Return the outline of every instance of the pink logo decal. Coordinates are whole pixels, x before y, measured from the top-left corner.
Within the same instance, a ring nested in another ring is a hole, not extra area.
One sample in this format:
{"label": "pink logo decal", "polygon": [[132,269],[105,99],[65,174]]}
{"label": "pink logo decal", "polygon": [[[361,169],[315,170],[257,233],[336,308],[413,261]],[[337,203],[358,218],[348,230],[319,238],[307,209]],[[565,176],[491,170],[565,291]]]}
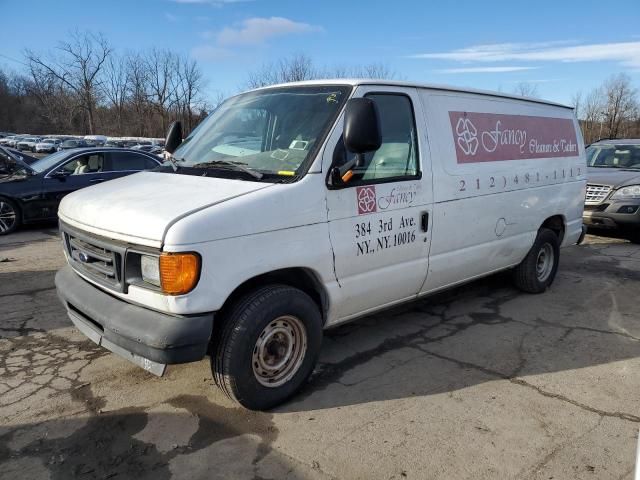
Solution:
{"label": "pink logo decal", "polygon": [[482,162],[560,157],[577,157],[579,153],[575,128],[573,120],[562,118],[484,113],[450,111],[449,114],[456,152],[457,164]]}
{"label": "pink logo decal", "polygon": [[377,203],[375,186],[366,186],[364,187],[357,187],[356,190],[358,213],[360,215],[364,214],[373,213],[377,211],[376,201]]}

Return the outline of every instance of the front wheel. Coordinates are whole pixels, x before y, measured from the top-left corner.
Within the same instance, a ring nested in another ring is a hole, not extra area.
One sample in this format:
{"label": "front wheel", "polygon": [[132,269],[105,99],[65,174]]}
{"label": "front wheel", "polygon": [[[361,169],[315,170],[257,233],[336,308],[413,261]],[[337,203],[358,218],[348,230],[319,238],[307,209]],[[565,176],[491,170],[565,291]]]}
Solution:
{"label": "front wheel", "polygon": [[11,233],[19,226],[21,217],[19,209],[13,201],[5,198],[0,197],[0,235],[5,235]]}
{"label": "front wheel", "polygon": [[265,410],[277,406],[293,395],[304,383],[312,372],[317,360],[322,340],[322,318],[318,307],[308,295],[300,290],[284,285],[271,285],[256,290],[241,298],[221,319],[224,324],[214,344],[211,360],[212,373],[216,384],[231,399],[252,410]]}
{"label": "front wheel", "polygon": [[549,229],[543,228],[539,230],[534,244],[523,261],[514,269],[513,274],[514,283],[520,289],[529,293],[543,293],[552,283],[558,270],[560,252],[559,247],[559,240],[555,232]]}

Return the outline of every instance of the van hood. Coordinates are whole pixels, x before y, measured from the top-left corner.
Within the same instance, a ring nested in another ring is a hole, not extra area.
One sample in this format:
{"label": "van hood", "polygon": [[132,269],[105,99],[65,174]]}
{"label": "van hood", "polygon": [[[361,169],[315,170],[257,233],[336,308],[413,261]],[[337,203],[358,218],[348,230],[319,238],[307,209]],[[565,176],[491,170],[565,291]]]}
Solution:
{"label": "van hood", "polygon": [[173,223],[190,214],[208,207],[272,186],[274,184],[247,181],[156,172],[142,172],[77,191],[66,196],[61,203],[58,212],[61,220],[78,228],[100,235],[149,246],[161,246],[166,232]]}
{"label": "van hood", "polygon": [[609,186],[613,188],[617,188],[628,185],[636,184],[640,184],[640,170],[626,170],[614,167],[612,168],[592,168],[592,167],[588,169],[588,183]]}

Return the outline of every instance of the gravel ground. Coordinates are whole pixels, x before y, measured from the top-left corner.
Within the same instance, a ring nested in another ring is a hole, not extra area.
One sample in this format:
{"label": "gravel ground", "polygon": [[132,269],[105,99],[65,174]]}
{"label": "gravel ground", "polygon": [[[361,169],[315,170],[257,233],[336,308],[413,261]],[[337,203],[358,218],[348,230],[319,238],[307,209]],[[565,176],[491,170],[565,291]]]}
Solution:
{"label": "gravel ground", "polygon": [[640,248],[627,242],[590,236],[586,245],[564,249],[557,281],[547,293],[535,297],[514,291],[505,275],[495,276],[438,296],[369,317],[325,334],[321,363],[303,392],[289,403],[269,413],[248,412],[233,405],[214,388],[208,362],[170,367],[164,378],[155,377],[89,342],[71,326],[55,294],[52,277],[64,261],[55,226],[26,229],[0,240],[0,479],[92,478],[287,479],[300,478],[423,479],[632,479],[640,413],[640,303]]}

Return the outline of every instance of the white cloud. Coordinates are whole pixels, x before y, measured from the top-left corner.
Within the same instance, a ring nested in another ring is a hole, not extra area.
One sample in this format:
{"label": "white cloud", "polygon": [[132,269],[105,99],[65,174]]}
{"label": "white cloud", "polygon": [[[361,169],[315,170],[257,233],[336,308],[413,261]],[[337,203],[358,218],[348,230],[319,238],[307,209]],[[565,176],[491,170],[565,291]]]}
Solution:
{"label": "white cloud", "polygon": [[625,42],[573,45],[567,46],[567,42],[546,42],[544,43],[511,43],[478,45],[446,52],[416,54],[411,56],[412,58],[437,59],[461,62],[502,62],[506,61],[557,62],[580,62],[613,61],[630,68],[640,68],[640,42]]}
{"label": "white cloud", "polygon": [[308,33],[321,30],[320,28],[303,22],[296,22],[286,18],[280,17],[275,17],[265,18],[255,17],[244,20],[234,27],[226,27],[215,34],[216,42],[219,46],[246,45],[258,45],[263,43],[272,38],[292,34]]}
{"label": "white cloud", "polygon": [[193,56],[202,60],[216,60],[231,56],[233,47],[254,46],[265,44],[268,40],[278,37],[294,34],[301,34],[322,31],[321,27],[316,26],[301,22],[297,22],[283,17],[275,17],[265,18],[255,17],[244,20],[237,24],[218,31],[205,31],[200,34],[203,39],[212,41],[211,43],[197,46],[191,51]]}
{"label": "white cloud", "polygon": [[452,74],[475,73],[496,73],[511,72],[524,71],[536,69],[539,67],[517,66],[499,66],[495,67],[493,66],[491,67],[472,67],[452,68],[436,70],[435,73]]}

